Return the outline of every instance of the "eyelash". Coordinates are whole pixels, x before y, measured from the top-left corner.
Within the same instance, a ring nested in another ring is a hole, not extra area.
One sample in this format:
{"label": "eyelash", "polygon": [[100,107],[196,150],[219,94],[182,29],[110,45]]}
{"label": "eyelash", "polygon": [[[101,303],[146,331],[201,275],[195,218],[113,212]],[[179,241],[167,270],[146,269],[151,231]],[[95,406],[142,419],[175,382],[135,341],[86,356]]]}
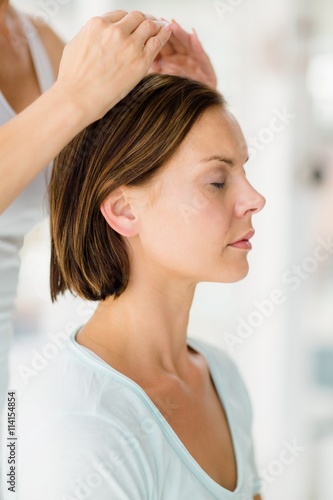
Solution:
{"label": "eyelash", "polygon": [[213,183],[211,184],[219,189],[223,189],[225,186],[225,182],[221,183]]}

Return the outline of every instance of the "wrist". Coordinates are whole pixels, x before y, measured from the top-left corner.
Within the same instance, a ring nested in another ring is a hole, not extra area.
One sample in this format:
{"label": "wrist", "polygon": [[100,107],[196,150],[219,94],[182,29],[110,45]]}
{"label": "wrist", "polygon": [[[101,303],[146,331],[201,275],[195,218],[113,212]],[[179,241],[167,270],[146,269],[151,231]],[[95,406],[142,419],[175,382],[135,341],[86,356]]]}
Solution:
{"label": "wrist", "polygon": [[88,96],[86,92],[81,92],[77,89],[72,89],[66,86],[57,80],[51,89],[50,89],[61,107],[68,110],[67,112],[70,113],[72,122],[77,124],[81,130],[95,121],[103,117],[107,111],[113,107],[122,97],[121,92],[112,98],[111,92],[110,91],[109,102],[105,102],[105,99],[101,99],[99,89],[90,88],[90,96]]}
{"label": "wrist", "polygon": [[50,101],[50,108],[57,114],[59,114],[59,119],[63,118],[68,126],[76,130],[75,134],[90,124],[93,120],[89,116],[85,109],[84,103],[80,100],[79,96],[75,95],[61,84],[56,81],[53,86],[44,94]]}

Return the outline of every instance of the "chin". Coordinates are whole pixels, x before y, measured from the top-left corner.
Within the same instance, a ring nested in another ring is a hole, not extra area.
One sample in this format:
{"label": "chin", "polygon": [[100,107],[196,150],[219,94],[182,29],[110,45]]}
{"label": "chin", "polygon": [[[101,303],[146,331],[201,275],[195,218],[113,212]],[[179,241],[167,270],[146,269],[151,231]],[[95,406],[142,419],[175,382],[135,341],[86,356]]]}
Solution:
{"label": "chin", "polygon": [[249,270],[249,266],[247,262],[241,267],[243,268],[238,268],[234,270],[228,270],[228,272],[215,273],[215,277],[212,281],[216,282],[225,283],[235,283],[244,279],[248,274]]}

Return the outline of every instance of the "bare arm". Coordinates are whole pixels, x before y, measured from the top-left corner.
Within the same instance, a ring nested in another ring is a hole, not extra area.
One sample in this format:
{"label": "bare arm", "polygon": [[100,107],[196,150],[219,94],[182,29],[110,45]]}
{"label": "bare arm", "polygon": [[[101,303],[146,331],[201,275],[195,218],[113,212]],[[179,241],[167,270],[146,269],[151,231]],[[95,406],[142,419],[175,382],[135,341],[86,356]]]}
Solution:
{"label": "bare arm", "polygon": [[260,495],[256,495],[253,500],[262,500],[262,497]]}
{"label": "bare arm", "polygon": [[0,215],[15,198],[45,167],[76,134],[86,126],[102,116],[131,90],[147,72],[156,55],[169,38],[171,30],[152,20],[147,20],[143,14],[136,12],[128,14],[123,11],[117,11],[106,16],[94,18],[87,23],[64,49],[57,80],[53,87],[18,115],[0,128]]}

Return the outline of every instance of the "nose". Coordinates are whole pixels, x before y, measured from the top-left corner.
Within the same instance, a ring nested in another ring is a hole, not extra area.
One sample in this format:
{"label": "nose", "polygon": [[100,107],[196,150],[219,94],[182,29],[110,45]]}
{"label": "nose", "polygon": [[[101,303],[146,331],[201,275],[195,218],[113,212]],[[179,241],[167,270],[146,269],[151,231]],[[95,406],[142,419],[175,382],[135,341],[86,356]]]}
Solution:
{"label": "nose", "polygon": [[246,180],[247,185],[243,188],[241,193],[237,200],[235,208],[235,212],[237,217],[242,217],[246,214],[254,214],[262,210],[266,203],[266,199],[257,191],[253,187],[250,183]]}

